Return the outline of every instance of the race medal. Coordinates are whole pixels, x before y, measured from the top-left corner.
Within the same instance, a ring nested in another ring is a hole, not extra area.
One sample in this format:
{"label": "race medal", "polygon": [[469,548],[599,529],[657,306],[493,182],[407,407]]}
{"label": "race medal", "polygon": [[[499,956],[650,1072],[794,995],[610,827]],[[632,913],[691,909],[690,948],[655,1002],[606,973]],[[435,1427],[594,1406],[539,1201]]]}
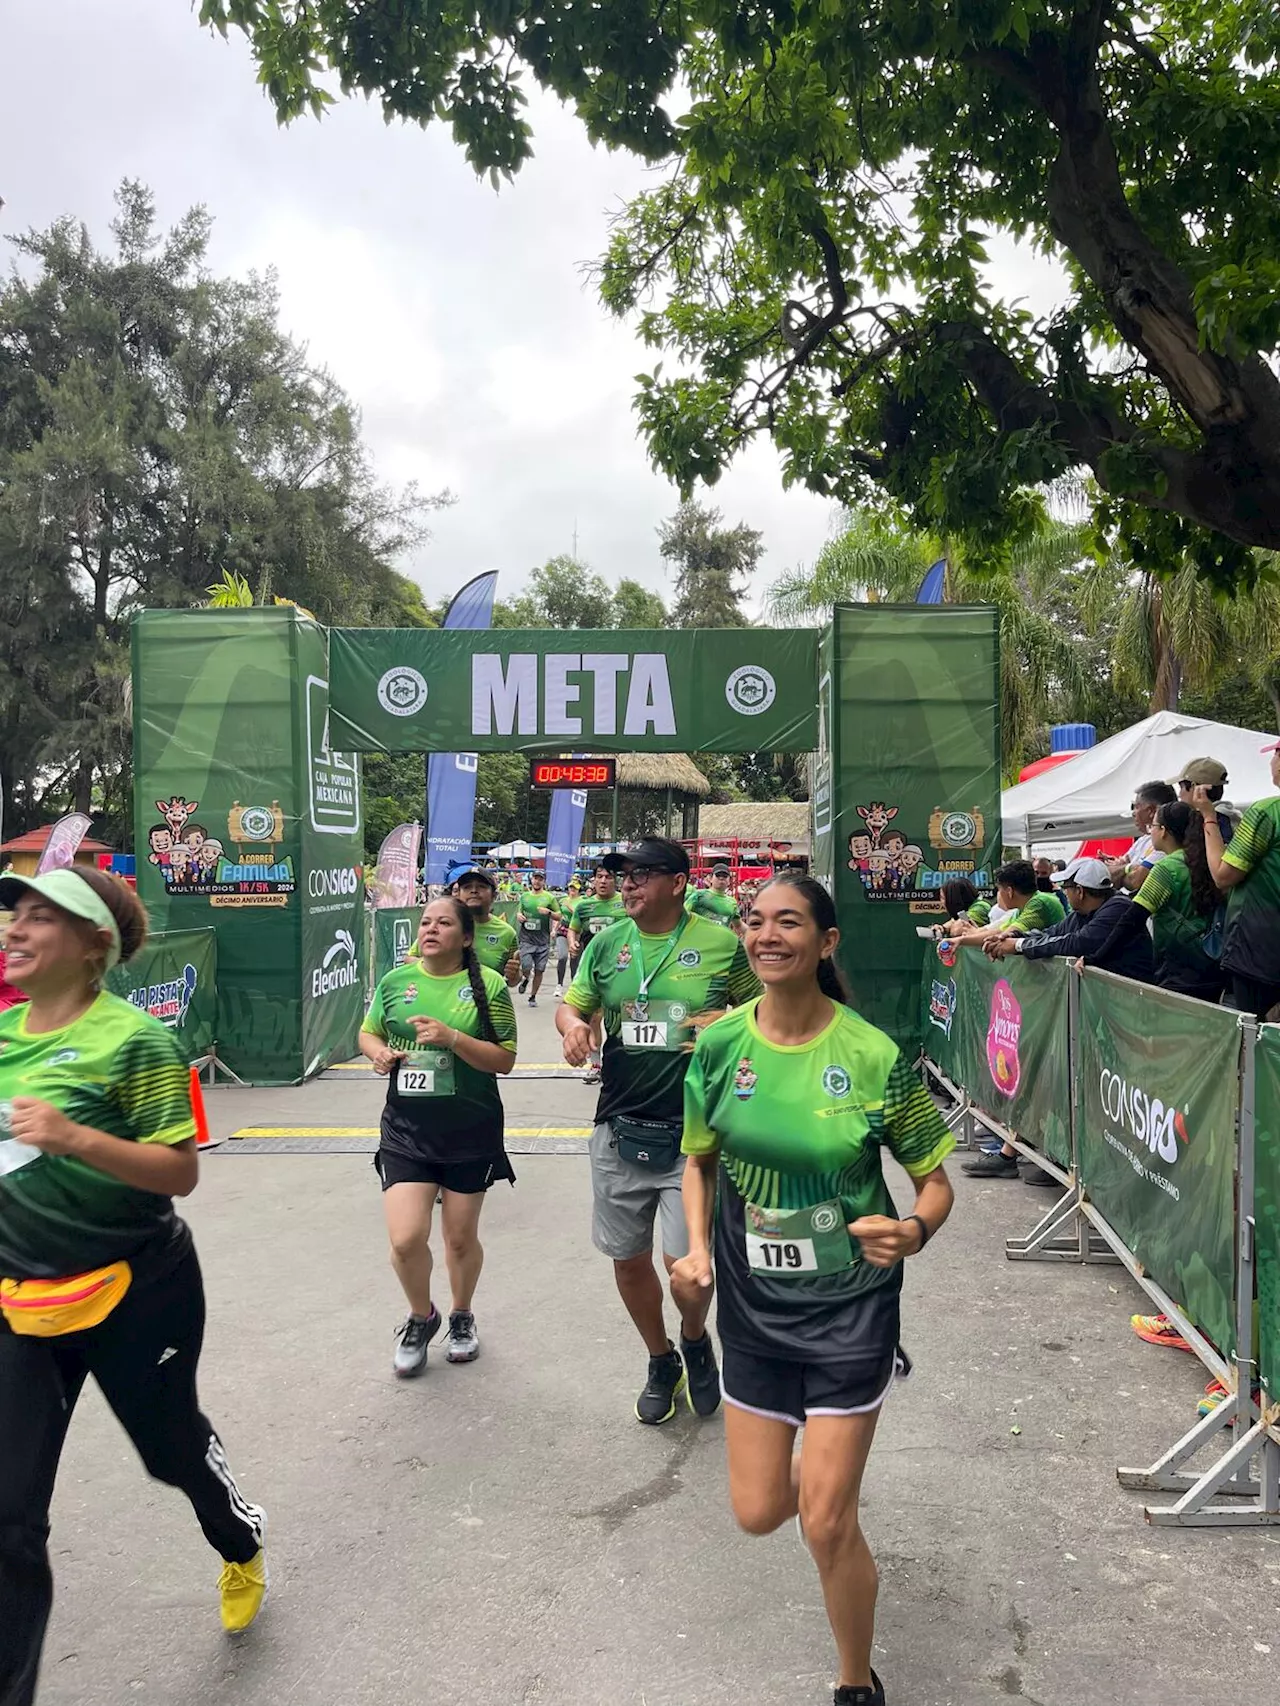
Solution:
{"label": "race medal", "polygon": [[748,1265],[752,1272],[779,1278],[801,1277],[845,1271],[854,1264],[855,1255],[841,1202],[832,1199],[804,1209],[790,1211],[763,1209],[749,1202],[744,1205],[746,1220],[745,1237]]}
{"label": "race medal", "polygon": [[437,1051],[416,1051],[411,1053],[400,1063],[397,1074],[397,1092],[402,1097],[421,1097],[448,1096],[454,1094],[454,1056],[449,1050]]}

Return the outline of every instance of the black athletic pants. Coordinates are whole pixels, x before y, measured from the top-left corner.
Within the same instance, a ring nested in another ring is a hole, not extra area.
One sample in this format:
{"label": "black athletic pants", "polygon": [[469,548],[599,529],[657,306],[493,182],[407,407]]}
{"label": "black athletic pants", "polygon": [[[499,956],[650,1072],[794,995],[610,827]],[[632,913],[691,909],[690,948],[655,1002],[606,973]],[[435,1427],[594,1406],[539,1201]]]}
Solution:
{"label": "black athletic pants", "polygon": [[49,1339],[13,1335],[0,1318],[0,1706],[31,1706],[52,1598],[52,1575],[48,1559],[49,1509],[63,1443],[84,1380],[91,1374],[153,1477],[187,1493],[209,1544],[226,1560],[246,1563],[261,1546],[261,1513],[246,1502],[231,1477],[218,1437],[198,1406],[196,1376],[205,1322],[205,1302],[198,1260],[193,1249],[172,1270],[146,1284],[135,1279],[123,1301],[100,1326],[82,1333]]}

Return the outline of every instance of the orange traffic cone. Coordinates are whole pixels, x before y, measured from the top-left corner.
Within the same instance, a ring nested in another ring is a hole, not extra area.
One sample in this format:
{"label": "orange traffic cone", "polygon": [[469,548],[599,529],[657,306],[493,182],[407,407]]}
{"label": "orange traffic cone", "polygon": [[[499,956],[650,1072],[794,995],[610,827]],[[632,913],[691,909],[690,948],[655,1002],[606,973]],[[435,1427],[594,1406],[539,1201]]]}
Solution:
{"label": "orange traffic cone", "polygon": [[190,1070],[189,1077],[190,1097],[193,1118],[196,1126],[196,1134],[198,1151],[216,1146],[221,1140],[211,1138],[198,1070],[194,1065]]}

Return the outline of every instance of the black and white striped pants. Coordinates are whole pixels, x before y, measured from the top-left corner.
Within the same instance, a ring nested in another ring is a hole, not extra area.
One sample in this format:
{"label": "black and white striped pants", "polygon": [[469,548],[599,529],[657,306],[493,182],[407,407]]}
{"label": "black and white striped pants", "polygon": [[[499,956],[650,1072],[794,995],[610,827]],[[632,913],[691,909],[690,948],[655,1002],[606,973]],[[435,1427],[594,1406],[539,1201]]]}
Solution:
{"label": "black and white striped pants", "polygon": [[193,1249],[173,1269],[147,1283],[135,1279],[123,1301],[101,1325],[83,1333],[48,1339],[15,1336],[0,1322],[0,1706],[28,1706],[34,1701],[39,1660],[52,1601],[52,1576],[48,1559],[49,1509],[66,1432],[86,1378],[91,1374],[153,1477],[185,1492],[210,1545],[227,1561],[247,1563],[261,1547],[262,1513],[244,1499],[231,1476],[219,1438],[199,1408],[196,1377],[205,1324],[205,1301],[200,1269]]}

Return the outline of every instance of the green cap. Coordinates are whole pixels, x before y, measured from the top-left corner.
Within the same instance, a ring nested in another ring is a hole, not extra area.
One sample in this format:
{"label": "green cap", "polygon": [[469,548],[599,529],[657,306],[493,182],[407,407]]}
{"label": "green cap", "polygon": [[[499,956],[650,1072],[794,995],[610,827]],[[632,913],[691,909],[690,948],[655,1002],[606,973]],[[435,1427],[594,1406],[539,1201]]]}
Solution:
{"label": "green cap", "polygon": [[110,909],[94,888],[71,868],[60,868],[30,878],[9,873],[0,879],[0,909],[12,910],[25,892],[31,892],[39,895],[63,911],[93,924],[111,936],[105,969],[111,970],[121,960],[122,948],[119,926]]}

